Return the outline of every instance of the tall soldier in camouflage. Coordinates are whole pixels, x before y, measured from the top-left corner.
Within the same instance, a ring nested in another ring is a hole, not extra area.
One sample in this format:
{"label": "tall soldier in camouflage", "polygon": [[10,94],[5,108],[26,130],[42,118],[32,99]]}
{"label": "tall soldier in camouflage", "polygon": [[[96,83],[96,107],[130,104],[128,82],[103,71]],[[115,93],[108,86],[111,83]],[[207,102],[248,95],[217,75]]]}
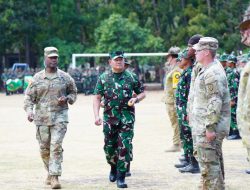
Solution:
{"label": "tall soldier in camouflage", "polygon": [[192,118],[192,122],[191,124],[195,147],[194,154],[198,160],[201,171],[201,189],[204,190],[225,190],[224,181],[224,166],[222,152],[222,143],[224,138],[228,135],[230,122],[230,96],[226,76],[222,66],[215,61],[216,51],[218,47],[218,43],[217,39],[210,37],[203,37],[198,41],[200,42],[193,47],[196,51],[196,60],[202,64],[202,68],[199,72],[194,82],[193,103],[192,108],[189,113]]}
{"label": "tall soldier in camouflage", "polygon": [[164,97],[168,115],[173,129],[173,144],[170,148],[165,151],[167,152],[173,152],[180,151],[181,142],[180,141],[180,135],[176,111],[175,98],[175,92],[181,72],[182,72],[180,68],[179,68],[176,60],[180,51],[180,47],[171,47],[168,51],[167,60],[172,67],[172,70],[168,72],[165,78],[165,88],[164,93],[165,97]]}
{"label": "tall soldier in camouflage", "polygon": [[189,164],[185,165],[185,163],[182,168],[178,170],[182,173],[186,172],[195,173],[200,173],[199,168],[197,160],[194,158],[193,153],[193,143],[192,134],[187,117],[187,106],[189,90],[190,88],[191,76],[193,65],[193,61],[188,55],[188,49],[185,49],[180,55],[181,62],[179,66],[183,71],[180,77],[176,91],[176,107],[180,132],[181,142],[182,140],[182,146],[184,151],[184,155],[187,160],[189,160]]}
{"label": "tall soldier in camouflage", "polygon": [[236,117],[236,113],[238,98],[238,91],[240,76],[240,74],[236,68],[237,59],[236,56],[232,55],[230,55],[227,60],[227,67],[228,67],[227,71],[227,75],[228,85],[230,93],[231,101],[230,106],[231,104],[231,117],[230,128],[229,137],[226,139],[231,140],[239,139],[242,137],[240,137],[237,125]]}
{"label": "tall soldier in camouflage", "polygon": [[[249,61],[243,69],[241,73],[239,88],[238,97],[237,118],[238,126],[243,143],[245,146],[247,150],[248,158],[248,162],[250,162],[250,119],[249,115],[250,111],[250,63]],[[248,46],[250,46],[250,5],[249,5],[245,13],[244,18],[241,24],[240,25],[241,34],[242,38],[242,43]],[[245,170],[247,174],[250,174],[250,165],[248,165],[249,170]]]}
{"label": "tall soldier in camouflage", "polygon": [[63,160],[63,154],[62,143],[67,130],[68,116],[68,104],[73,104],[76,100],[77,90],[73,79],[68,74],[57,68],[58,64],[58,50],[54,47],[46,47],[44,50],[44,61],[46,68],[40,72],[36,73],[32,82],[26,90],[24,104],[24,108],[27,113],[29,122],[35,121],[37,130],[36,137],[39,143],[41,156],[48,174],[46,181],[46,185],[51,185],[51,189],[60,189],[61,186],[58,180],[58,176],[61,176],[62,170],[61,164]]}
{"label": "tall soldier in camouflage", "polygon": [[[125,182],[125,175],[128,165],[132,159],[132,141],[134,134],[135,110],[134,104],[139,102],[145,97],[144,88],[141,82],[133,75],[124,69],[124,53],[121,51],[111,52],[110,55],[109,63],[112,68],[112,70],[101,75],[98,80],[94,93],[93,107],[94,111],[96,125],[102,125],[102,120],[99,115],[101,98],[104,97],[103,131],[104,133],[104,149],[107,161],[111,168],[109,179],[112,183],[117,180],[117,188],[127,188],[127,184]],[[133,98],[133,92],[137,94],[137,96]]]}

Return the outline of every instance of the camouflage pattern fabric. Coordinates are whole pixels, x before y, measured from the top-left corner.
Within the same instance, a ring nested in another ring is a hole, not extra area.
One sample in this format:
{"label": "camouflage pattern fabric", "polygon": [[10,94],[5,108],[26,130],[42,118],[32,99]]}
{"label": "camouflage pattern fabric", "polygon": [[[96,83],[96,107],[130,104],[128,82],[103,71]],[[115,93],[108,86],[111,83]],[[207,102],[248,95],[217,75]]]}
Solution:
{"label": "camouflage pattern fabric", "polygon": [[63,106],[58,105],[58,97],[64,96],[68,98],[68,103],[73,104],[76,100],[77,90],[73,79],[66,73],[58,69],[54,76],[51,78],[47,76],[45,70],[40,71],[34,76],[33,80],[26,90],[24,104],[24,108],[27,113],[32,113],[35,106],[35,114],[34,121],[36,125],[53,125],[60,122],[68,122],[68,116],[67,112],[68,108],[68,104],[62,105]]}
{"label": "camouflage pattern fabric", "polygon": [[62,172],[62,169],[61,164],[63,160],[63,154],[62,144],[65,134],[67,130],[67,124],[66,122],[62,122],[55,125],[49,126],[38,125],[36,128],[37,128],[36,137],[39,143],[41,156],[44,163],[45,168],[51,176],[52,175],[56,175],[60,176]]}
{"label": "camouflage pattern fabric", "polygon": [[231,117],[230,130],[234,131],[239,129],[237,127],[236,113],[238,98],[238,91],[240,76],[240,74],[235,67],[234,69],[231,68],[227,68],[226,72],[227,76],[229,90],[230,92],[231,101],[235,102],[235,105],[231,106]]}
{"label": "camouflage pattern fabric", "polygon": [[184,155],[186,155],[189,157],[193,156],[193,142],[191,130],[189,123],[187,119],[187,107],[188,97],[190,86],[191,81],[192,65],[185,70],[183,72],[180,77],[178,85],[176,91],[176,109],[178,118],[178,122],[180,131],[180,137],[181,139],[184,152]]}
{"label": "camouflage pattern fabric", "polygon": [[102,74],[99,78],[95,89],[94,94],[100,94],[104,99],[103,129],[104,135],[104,149],[106,156],[107,162],[111,165],[117,166],[117,170],[121,172],[126,172],[128,163],[132,160],[132,140],[134,135],[133,130],[134,123],[135,119],[135,111],[134,106],[128,106],[128,101],[132,98],[133,92],[139,94],[143,92],[144,88],[142,84],[135,75],[131,74],[131,72],[125,71],[121,73],[114,73],[111,71]]}
{"label": "camouflage pattern fabric", "polygon": [[248,151],[248,160],[250,160],[250,116],[249,118],[250,112],[250,66],[250,62],[248,62],[244,68],[241,74],[239,86],[238,100],[237,115],[237,119],[239,131],[242,138],[243,143],[246,147]]}
{"label": "camouflage pattern fabric", "polygon": [[[224,138],[228,135],[230,123],[230,96],[227,81],[226,75],[223,68],[219,63],[215,61],[208,66],[201,69],[196,78],[194,82],[193,101],[192,109],[190,111],[191,117],[193,118],[192,123],[192,130],[193,138],[195,145],[194,155],[195,155],[199,163],[201,171],[201,180],[203,189],[217,189],[224,190],[223,173],[224,173],[223,160],[221,149],[221,145]],[[208,142],[206,136],[206,130],[216,132],[216,139],[211,142]]]}

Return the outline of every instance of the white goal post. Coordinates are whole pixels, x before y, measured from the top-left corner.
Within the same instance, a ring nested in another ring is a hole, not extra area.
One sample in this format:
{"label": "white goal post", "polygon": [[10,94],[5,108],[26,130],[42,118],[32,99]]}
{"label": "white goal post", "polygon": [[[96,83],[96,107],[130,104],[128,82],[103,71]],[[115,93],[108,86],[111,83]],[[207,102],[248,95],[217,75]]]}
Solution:
{"label": "white goal post", "polygon": [[[72,68],[76,68],[76,58],[79,57],[107,57],[110,55],[107,53],[85,53],[83,54],[72,54]],[[125,53],[123,54],[127,57],[136,56],[165,56],[168,54],[166,53]]]}

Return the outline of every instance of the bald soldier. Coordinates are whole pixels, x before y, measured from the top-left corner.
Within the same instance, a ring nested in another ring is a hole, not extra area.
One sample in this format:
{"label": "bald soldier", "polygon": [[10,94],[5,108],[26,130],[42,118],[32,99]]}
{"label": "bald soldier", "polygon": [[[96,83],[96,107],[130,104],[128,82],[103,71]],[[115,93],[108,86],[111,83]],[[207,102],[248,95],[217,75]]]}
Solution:
{"label": "bald soldier", "polygon": [[25,94],[24,108],[27,113],[27,117],[30,122],[34,121],[36,125],[36,137],[39,143],[41,157],[48,175],[45,182],[47,185],[51,185],[51,189],[60,189],[61,185],[57,177],[61,176],[62,170],[61,164],[63,160],[63,152],[62,143],[67,130],[68,118],[68,104],[72,104],[76,101],[77,91],[74,80],[69,75],[58,68],[58,57],[59,57],[57,48],[53,47],[46,47],[44,50],[44,57],[45,69],[35,74],[33,82],[28,87]]}
{"label": "bald soldier", "polygon": [[193,48],[196,50],[195,56],[197,61],[202,65],[202,67],[195,79],[193,93],[193,104],[189,114],[192,116],[192,128],[193,140],[195,145],[194,154],[198,160],[201,172],[201,190],[221,190],[225,189],[224,182],[224,167],[222,153],[222,143],[224,138],[228,135],[230,122],[230,98],[226,75],[222,66],[215,61],[216,51],[218,47],[218,43],[217,39],[210,37],[202,37],[199,41]]}
{"label": "bald soldier", "polygon": [[[241,74],[239,86],[238,98],[237,117],[238,126],[243,143],[245,146],[247,150],[248,158],[248,163],[250,160],[250,119],[249,115],[250,111],[250,62],[248,62],[241,72]],[[242,22],[240,25],[240,30],[242,39],[242,43],[248,46],[250,46],[250,6],[249,6],[246,11]],[[250,174],[250,167],[249,165],[246,171],[247,174]]]}

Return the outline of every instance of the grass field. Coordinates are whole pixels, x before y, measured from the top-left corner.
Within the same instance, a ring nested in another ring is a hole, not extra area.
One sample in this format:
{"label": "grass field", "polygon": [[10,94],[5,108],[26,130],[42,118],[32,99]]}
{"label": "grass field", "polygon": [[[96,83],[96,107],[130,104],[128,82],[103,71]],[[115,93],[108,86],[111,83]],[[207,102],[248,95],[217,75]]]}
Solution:
{"label": "grass field", "polygon": [[[134,160],[131,165],[132,176],[126,179],[129,189],[142,190],[190,190],[197,189],[200,177],[200,174],[181,174],[174,166],[180,153],[169,153],[163,152],[171,145],[172,131],[169,125],[169,120],[166,114],[165,105],[160,101],[163,94],[162,91],[147,92],[147,98],[139,104],[136,105],[136,116],[134,144]],[[35,124],[27,122],[25,113],[23,110],[23,95],[15,95],[6,97],[4,94],[0,94],[0,190],[33,190],[50,189],[50,186],[46,186],[44,182],[46,175],[39,153],[38,144],[35,138]],[[63,145],[64,151],[63,174],[60,179],[64,190],[112,190],[117,189],[115,184],[108,182],[109,167],[106,163],[103,148],[103,138],[102,127],[95,126],[92,108],[92,96],[79,95],[76,104],[70,107],[70,122],[68,126],[68,130]],[[250,189],[250,175],[245,174],[244,170],[250,167],[246,160],[246,150],[244,149],[240,140],[234,141],[229,141],[225,140],[223,146],[225,164],[226,180],[226,189],[231,190],[246,190]]]}

